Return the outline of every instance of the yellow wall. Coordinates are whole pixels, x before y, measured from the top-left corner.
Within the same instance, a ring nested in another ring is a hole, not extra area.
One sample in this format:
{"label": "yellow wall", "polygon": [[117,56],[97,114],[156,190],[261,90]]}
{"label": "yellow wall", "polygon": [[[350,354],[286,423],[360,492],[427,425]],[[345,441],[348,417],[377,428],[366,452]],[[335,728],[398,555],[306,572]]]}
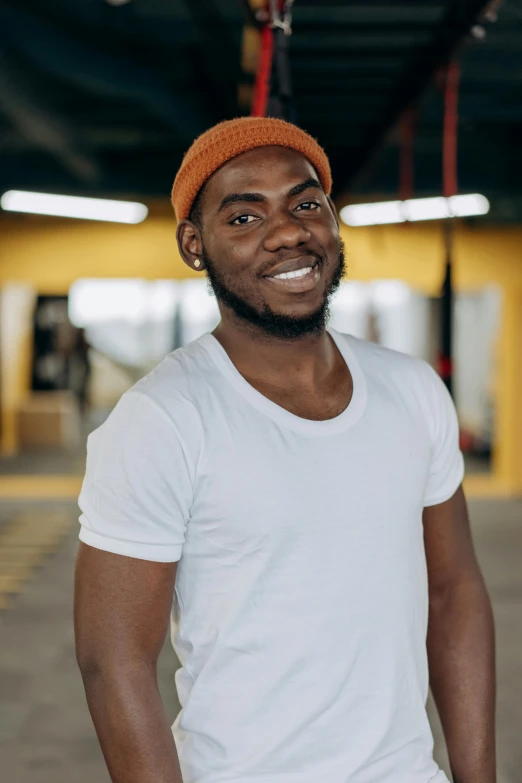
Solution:
{"label": "yellow wall", "polygon": [[177,253],[174,218],[150,218],[140,225],[128,225],[56,219],[52,221],[35,217],[0,220],[0,284],[7,280],[28,281],[35,285],[40,293],[65,294],[73,282],[80,277],[132,277],[149,279],[187,277],[191,274]]}
{"label": "yellow wall", "polygon": [[504,290],[503,325],[498,355],[498,363],[496,379],[496,406],[495,439],[499,441],[494,453],[493,467],[495,475],[503,487],[509,491],[522,494],[522,321],[522,285],[513,285],[512,287],[506,286]]}
{"label": "yellow wall", "polygon": [[[52,220],[33,216],[0,220],[0,283],[9,280],[25,281],[35,285],[40,293],[66,294],[73,281],[80,277],[140,277],[149,279],[182,278],[199,275],[186,267],[177,252],[174,219],[169,216],[151,217],[142,224],[131,226],[80,221]],[[343,227],[350,277],[360,279],[400,277],[421,290],[436,293],[441,277],[442,237],[437,227],[412,226],[385,227],[351,229]]]}
{"label": "yellow wall", "polygon": [[32,316],[36,299],[36,290],[26,283],[12,283],[4,284],[0,290],[0,353],[1,361],[0,384],[1,414],[1,453],[10,454],[16,452],[18,442],[17,421],[18,408],[30,385],[30,368],[32,353]]}
{"label": "yellow wall", "polygon": [[[183,264],[176,247],[175,224],[172,216],[160,214],[134,226],[92,222],[42,218],[37,216],[7,217],[0,218],[0,284],[6,281],[28,282],[36,286],[40,293],[66,294],[72,282],[80,277],[140,277],[150,279],[194,277],[198,275]],[[400,278],[423,292],[434,294],[439,290],[444,253],[441,224],[435,223],[353,228],[343,226],[342,232],[345,243],[350,277],[354,279]],[[455,282],[458,289],[472,289],[493,281],[508,286],[522,286],[522,265],[519,261],[522,247],[522,228],[496,228],[478,229],[455,225]]]}
{"label": "yellow wall", "polygon": [[[3,216],[0,222],[0,287],[9,282],[30,283],[41,293],[64,294],[73,282],[80,277],[138,277],[150,279],[186,278],[199,276],[184,265],[177,251],[174,219],[167,210],[157,209],[143,224],[128,226],[43,218],[35,216]],[[490,283],[498,283],[504,289],[505,303],[503,328],[499,347],[496,438],[494,487],[500,492],[522,492],[522,420],[518,398],[522,383],[522,264],[519,257],[522,246],[522,228],[475,228],[455,223],[454,277],[456,290],[473,290]],[[400,278],[424,294],[435,295],[439,292],[443,275],[444,250],[441,223],[342,229],[350,278],[362,280]]]}

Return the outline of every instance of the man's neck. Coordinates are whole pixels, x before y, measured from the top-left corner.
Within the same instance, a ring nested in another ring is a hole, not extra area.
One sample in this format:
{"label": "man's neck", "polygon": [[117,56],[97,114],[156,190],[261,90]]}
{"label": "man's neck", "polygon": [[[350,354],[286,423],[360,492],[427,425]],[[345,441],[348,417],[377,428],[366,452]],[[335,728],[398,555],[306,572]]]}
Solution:
{"label": "man's neck", "polygon": [[262,379],[277,385],[297,385],[312,386],[319,383],[334,370],[337,350],[326,329],[319,334],[308,334],[297,338],[287,339],[276,337],[254,325],[230,323],[227,319],[223,319],[213,333],[241,374],[248,379]]}

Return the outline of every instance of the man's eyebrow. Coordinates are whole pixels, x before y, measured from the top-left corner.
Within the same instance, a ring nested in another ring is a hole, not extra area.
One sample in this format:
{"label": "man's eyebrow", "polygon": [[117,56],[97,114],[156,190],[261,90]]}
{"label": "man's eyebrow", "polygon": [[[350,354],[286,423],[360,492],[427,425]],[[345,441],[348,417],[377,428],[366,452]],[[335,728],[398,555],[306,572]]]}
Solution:
{"label": "man's eyebrow", "polygon": [[[223,209],[231,204],[243,202],[252,203],[261,203],[266,201],[266,197],[259,193],[249,192],[243,193],[232,193],[224,197],[217,212],[221,212]],[[288,197],[293,197],[298,195],[310,188],[314,188],[322,191],[323,189],[319,181],[314,178],[310,178],[305,181],[293,187],[288,193]]]}
{"label": "man's eyebrow", "polygon": [[316,178],[310,178],[305,181],[295,186],[289,191],[288,196],[291,197],[298,196],[303,192],[310,188],[314,188],[323,191],[323,189],[320,183]]}
{"label": "man's eyebrow", "polygon": [[234,193],[227,195],[229,196],[224,197],[219,207],[218,212],[222,211],[225,207],[231,204],[239,202],[257,202],[257,203],[266,201],[266,197],[259,193],[248,192],[244,193]]}

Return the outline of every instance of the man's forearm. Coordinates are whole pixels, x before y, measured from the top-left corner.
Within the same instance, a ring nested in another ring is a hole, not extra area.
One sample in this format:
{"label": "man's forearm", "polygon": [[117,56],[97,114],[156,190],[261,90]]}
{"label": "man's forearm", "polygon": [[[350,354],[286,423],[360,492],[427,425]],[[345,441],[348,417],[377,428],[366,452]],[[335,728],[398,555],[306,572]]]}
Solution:
{"label": "man's forearm", "polygon": [[452,771],[455,783],[496,783],[495,740],[495,651],[493,618],[489,598],[481,577],[461,581],[443,594],[431,598],[428,634],[428,653],[430,669],[430,684],[443,726]]}
{"label": "man's forearm", "polygon": [[128,671],[114,667],[107,671],[82,672],[88,705],[111,778],[114,783],[183,783],[175,744],[158,689],[155,670],[149,667],[141,665]]}

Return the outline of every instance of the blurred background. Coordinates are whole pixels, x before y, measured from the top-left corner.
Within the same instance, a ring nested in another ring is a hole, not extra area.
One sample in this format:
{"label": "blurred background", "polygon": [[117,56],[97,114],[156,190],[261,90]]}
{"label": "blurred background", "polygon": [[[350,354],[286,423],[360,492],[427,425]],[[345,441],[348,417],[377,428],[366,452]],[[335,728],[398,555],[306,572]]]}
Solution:
{"label": "blurred background", "polygon": [[[0,0],[0,766],[8,783],[109,781],[90,721],[74,656],[71,619],[72,575],[77,544],[77,500],[84,470],[86,436],[106,418],[122,393],[172,351],[215,327],[219,312],[203,278],[183,265],[177,249],[169,190],[185,150],[199,133],[222,119],[253,113],[287,117],[317,137],[330,157],[349,273],[333,303],[331,323],[335,328],[426,359],[438,369],[455,398],[467,468],[466,485],[477,549],[492,597],[497,625],[499,684],[499,783],[520,783],[522,776],[522,397],[522,0],[487,2],[476,0],[294,0],[74,0]],[[161,689],[171,720],[179,710],[173,681],[177,662],[167,644],[160,663]],[[444,745],[434,708],[430,706],[439,760],[446,766]]]}

